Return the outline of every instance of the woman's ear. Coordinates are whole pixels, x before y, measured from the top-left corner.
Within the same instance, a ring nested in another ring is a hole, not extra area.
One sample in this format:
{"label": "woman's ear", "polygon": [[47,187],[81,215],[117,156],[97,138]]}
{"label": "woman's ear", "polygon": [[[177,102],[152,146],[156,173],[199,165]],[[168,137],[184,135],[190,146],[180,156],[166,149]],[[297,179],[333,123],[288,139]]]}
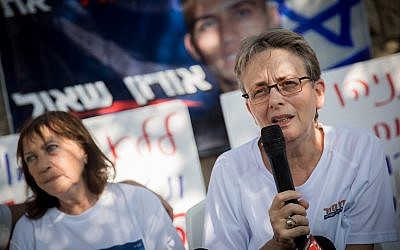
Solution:
{"label": "woman's ear", "polygon": [[201,58],[197,50],[195,44],[194,46],[192,39],[192,35],[190,33],[186,33],[184,37],[184,45],[187,51],[192,57],[194,59],[198,61],[201,61]]}
{"label": "woman's ear", "polygon": [[324,105],[325,99],[325,84],[323,79],[320,79],[315,82],[315,87],[314,87],[316,95],[316,107],[317,109],[321,109]]}

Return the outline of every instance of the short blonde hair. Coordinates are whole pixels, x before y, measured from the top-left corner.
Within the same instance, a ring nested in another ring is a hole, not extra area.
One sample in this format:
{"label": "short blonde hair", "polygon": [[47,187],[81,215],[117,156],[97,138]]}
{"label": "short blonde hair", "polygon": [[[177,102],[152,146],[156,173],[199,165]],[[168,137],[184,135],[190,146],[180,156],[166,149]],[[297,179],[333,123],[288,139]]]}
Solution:
{"label": "short blonde hair", "polygon": [[300,35],[292,31],[284,29],[272,29],[257,35],[248,37],[242,41],[236,58],[234,71],[237,78],[240,90],[245,93],[244,85],[241,79],[242,75],[252,58],[256,55],[268,49],[285,49],[300,57],[304,63],[306,72],[313,82],[320,79],[321,72],[319,63],[315,53],[305,39]]}

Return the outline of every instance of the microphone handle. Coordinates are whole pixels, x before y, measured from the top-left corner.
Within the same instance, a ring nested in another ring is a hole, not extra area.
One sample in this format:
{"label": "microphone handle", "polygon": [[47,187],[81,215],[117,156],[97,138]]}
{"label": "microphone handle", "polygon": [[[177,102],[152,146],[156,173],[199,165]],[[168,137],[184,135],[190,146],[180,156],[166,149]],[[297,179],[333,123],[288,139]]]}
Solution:
{"label": "microphone handle", "polygon": [[[268,157],[271,167],[272,167],[273,175],[278,192],[281,192],[289,190],[295,190],[288,163],[285,151],[277,153],[272,157]],[[306,244],[307,240],[307,235],[301,235],[294,239],[297,249],[303,250]],[[286,201],[285,204],[292,203],[299,204],[298,199],[291,199],[293,200]]]}

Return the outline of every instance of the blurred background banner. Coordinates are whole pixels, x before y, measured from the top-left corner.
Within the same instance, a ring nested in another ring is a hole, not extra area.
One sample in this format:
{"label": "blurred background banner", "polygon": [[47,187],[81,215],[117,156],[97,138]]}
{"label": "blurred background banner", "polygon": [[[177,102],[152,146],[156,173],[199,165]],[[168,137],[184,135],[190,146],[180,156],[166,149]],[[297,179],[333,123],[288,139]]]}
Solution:
{"label": "blurred background banner", "polygon": [[[0,21],[0,51],[5,93],[8,101],[10,126],[14,132],[18,130],[24,120],[50,110],[72,110],[82,118],[136,108],[173,99],[182,99],[189,108],[195,131],[196,141],[200,154],[205,155],[225,150],[228,144],[219,106],[218,88],[205,68],[196,64],[187,54],[183,45],[183,38],[185,27],[178,0],[164,1],[159,0],[145,1],[134,0],[102,1],[79,1],[67,0],[19,1],[1,1],[2,15]],[[214,126],[215,130],[204,130],[201,123]]]}
{"label": "blurred background banner", "polygon": [[366,9],[363,0],[304,0],[300,1],[296,0],[276,0],[281,17],[281,22],[284,27],[304,35],[304,36],[316,53],[322,69],[327,69],[345,65],[356,62],[366,60],[371,58],[371,40]]}
{"label": "blurred background banner", "polygon": [[[200,157],[218,154],[228,149],[229,145],[220,109],[219,98],[220,90],[214,76],[202,65],[198,65],[187,53],[183,44],[183,39],[186,29],[179,0],[151,0],[147,1],[133,0],[44,0],[40,1],[2,0],[0,7],[1,14],[0,23],[0,49],[3,91],[8,113],[10,132],[17,132],[24,120],[50,110],[71,110],[83,118],[160,103],[172,99],[182,99],[189,108],[197,146]],[[369,49],[370,41],[364,8],[361,0],[343,1],[303,1],[281,0],[275,2],[278,8],[283,26],[302,33],[315,49],[324,69],[369,58]]]}
{"label": "blurred background banner", "polygon": [[22,174],[19,170],[18,165],[16,158],[17,143],[19,134],[13,134],[9,135],[0,137],[0,192],[0,203],[12,204],[22,202],[26,200],[27,194],[27,190],[25,180]]}
{"label": "blurred background banner", "polygon": [[152,105],[133,110],[129,110],[90,118],[83,120],[85,125],[90,131],[103,151],[116,167],[116,175],[114,181],[122,181],[128,179],[136,180],[162,196],[173,206],[176,213],[183,212],[201,200],[205,198],[205,188],[199,160],[191,126],[189,114],[184,103],[178,100]]}

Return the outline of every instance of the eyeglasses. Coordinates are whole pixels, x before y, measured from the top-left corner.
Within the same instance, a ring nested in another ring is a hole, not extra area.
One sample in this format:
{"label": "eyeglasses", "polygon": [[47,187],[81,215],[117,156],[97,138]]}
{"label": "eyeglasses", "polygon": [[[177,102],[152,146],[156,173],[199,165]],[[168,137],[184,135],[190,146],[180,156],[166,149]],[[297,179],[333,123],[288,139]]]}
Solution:
{"label": "eyeglasses", "polygon": [[279,82],[273,85],[267,86],[269,85],[263,85],[257,86],[252,89],[247,93],[242,94],[242,97],[249,100],[253,104],[259,104],[268,101],[270,92],[272,88],[276,88],[281,95],[286,96],[292,95],[298,93],[302,91],[302,80],[307,80],[305,79],[311,80],[311,77],[305,76],[298,78],[298,77],[286,79]]}

